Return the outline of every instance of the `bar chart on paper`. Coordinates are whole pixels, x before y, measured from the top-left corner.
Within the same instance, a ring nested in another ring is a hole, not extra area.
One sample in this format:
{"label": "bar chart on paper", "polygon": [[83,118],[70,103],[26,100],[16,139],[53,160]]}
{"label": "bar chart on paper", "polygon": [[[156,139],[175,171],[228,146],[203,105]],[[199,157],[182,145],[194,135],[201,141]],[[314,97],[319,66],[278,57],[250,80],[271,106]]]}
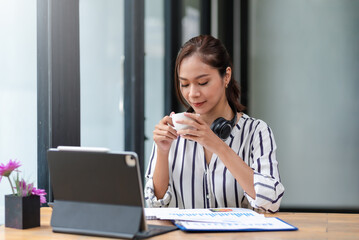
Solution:
{"label": "bar chart on paper", "polygon": [[[260,231],[286,231],[297,230],[297,228],[277,218],[270,217],[266,217],[262,214],[260,214],[249,209],[237,208],[225,208],[221,209],[162,209],[155,214],[152,213],[152,218],[154,214],[156,219],[169,220],[173,221],[181,230],[186,231]],[[145,215],[149,215],[150,210]]]}

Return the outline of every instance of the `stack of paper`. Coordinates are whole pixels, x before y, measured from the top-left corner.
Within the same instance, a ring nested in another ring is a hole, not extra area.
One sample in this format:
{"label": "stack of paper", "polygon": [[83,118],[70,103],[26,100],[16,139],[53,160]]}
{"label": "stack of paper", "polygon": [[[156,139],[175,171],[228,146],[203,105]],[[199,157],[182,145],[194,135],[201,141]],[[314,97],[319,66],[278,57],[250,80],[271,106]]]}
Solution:
{"label": "stack of paper", "polygon": [[297,230],[297,228],[277,218],[270,217],[266,217],[263,215],[249,209],[239,208],[206,209],[188,209],[166,208],[146,208],[145,212],[147,219],[151,219],[172,220],[181,230],[188,231],[262,231]]}

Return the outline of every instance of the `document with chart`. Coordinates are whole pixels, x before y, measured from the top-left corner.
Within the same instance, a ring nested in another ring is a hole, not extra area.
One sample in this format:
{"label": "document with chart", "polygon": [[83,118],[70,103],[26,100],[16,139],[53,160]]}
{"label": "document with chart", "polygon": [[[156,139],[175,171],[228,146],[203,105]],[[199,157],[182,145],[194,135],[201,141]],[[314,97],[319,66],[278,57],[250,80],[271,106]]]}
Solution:
{"label": "document with chart", "polygon": [[173,221],[175,225],[184,231],[258,231],[286,231],[297,230],[297,228],[275,217],[266,217],[263,215],[249,209],[239,208],[217,208],[215,209],[168,209],[170,210],[162,209],[156,215],[156,219],[169,220]]}

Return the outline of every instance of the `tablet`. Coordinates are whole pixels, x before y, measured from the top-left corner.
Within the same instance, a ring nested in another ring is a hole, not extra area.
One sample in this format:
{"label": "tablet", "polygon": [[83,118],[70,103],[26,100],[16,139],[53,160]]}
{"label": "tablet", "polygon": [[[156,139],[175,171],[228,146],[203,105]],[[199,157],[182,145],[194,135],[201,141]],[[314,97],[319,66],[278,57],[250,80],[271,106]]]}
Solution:
{"label": "tablet", "polygon": [[116,153],[107,151],[93,151],[93,149],[67,148],[62,147],[59,149],[49,149],[47,154],[50,176],[54,199],[51,225],[54,232],[61,232],[112,237],[131,238],[144,238],[153,236],[170,231],[175,230],[176,226],[147,226],[144,214],[144,202],[142,184],[137,154],[133,152],[120,152]]}

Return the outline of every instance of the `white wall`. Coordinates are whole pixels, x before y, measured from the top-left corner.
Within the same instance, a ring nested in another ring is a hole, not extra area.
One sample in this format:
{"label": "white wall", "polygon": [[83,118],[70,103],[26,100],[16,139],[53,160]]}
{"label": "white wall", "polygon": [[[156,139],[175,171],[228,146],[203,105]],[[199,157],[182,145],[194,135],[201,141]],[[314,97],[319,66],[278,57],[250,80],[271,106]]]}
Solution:
{"label": "white wall", "polygon": [[359,1],[339,0],[256,0],[251,2],[250,62],[250,114],[268,122],[273,129],[278,147],[278,157],[281,176],[286,189],[281,207],[324,208],[344,208],[359,209],[359,147],[359,93]]}
{"label": "white wall", "polygon": [[[6,163],[11,159],[16,159],[23,164],[20,168],[21,173],[25,180],[33,181],[37,185],[37,51],[36,18],[36,0],[0,0],[0,28],[1,32],[0,36],[0,163]],[[0,184],[0,225],[4,223],[4,195],[12,192],[7,179],[3,178]]]}

